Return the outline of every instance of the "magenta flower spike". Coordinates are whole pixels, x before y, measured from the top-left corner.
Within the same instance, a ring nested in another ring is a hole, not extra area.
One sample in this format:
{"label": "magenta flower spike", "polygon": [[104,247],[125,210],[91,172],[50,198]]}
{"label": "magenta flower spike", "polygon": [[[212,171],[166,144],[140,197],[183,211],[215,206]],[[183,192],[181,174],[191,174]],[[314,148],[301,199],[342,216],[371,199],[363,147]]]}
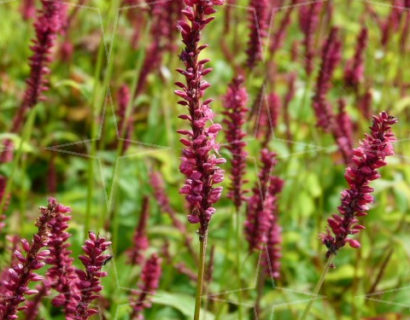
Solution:
{"label": "magenta flower spike", "polygon": [[262,56],[264,41],[267,35],[267,30],[269,26],[269,5],[268,0],[250,0],[249,6],[252,10],[249,10],[249,19],[250,23],[249,30],[250,30],[248,44],[248,49],[246,50],[247,56],[247,64],[250,69],[253,69],[258,62],[262,60]]}
{"label": "magenta flower spike", "polygon": [[344,73],[344,79],[347,86],[358,90],[358,85],[362,82],[364,75],[364,54],[367,46],[368,38],[368,31],[366,27],[363,27],[358,36],[356,48],[354,56],[347,63]]}
{"label": "magenta flower spike", "polygon": [[89,234],[89,238],[82,247],[85,254],[79,257],[85,269],[84,271],[79,269],[75,270],[79,279],[76,283],[78,294],[70,301],[66,307],[66,320],[85,320],[97,313],[96,309],[90,307],[91,302],[100,296],[100,292],[103,288],[100,282],[100,278],[107,276],[107,273],[101,270],[105,264],[111,257],[110,255],[106,255],[105,252],[112,243],[98,236],[91,232]]}
{"label": "magenta flower spike", "polygon": [[313,61],[315,54],[314,41],[316,32],[318,28],[320,18],[320,14],[322,7],[322,1],[314,1],[307,5],[301,5],[299,9],[299,24],[302,31],[304,35],[303,43],[305,52],[305,70],[307,75],[310,76],[313,71]]}
{"label": "magenta flower spike", "polygon": [[14,250],[14,256],[15,262],[8,270],[8,276],[1,282],[3,296],[0,302],[0,318],[11,320],[17,319],[17,311],[26,308],[18,306],[25,301],[25,295],[37,294],[37,290],[31,289],[28,286],[31,281],[40,281],[44,278],[34,272],[43,267],[46,259],[50,255],[50,250],[43,250],[48,244],[50,238],[49,227],[49,222],[62,211],[66,211],[66,207],[59,205],[55,199],[50,198],[47,207],[40,207],[41,214],[36,223],[38,229],[37,233],[33,236],[31,243],[24,239],[21,240],[22,250],[18,249]]}
{"label": "magenta flower spike", "polygon": [[76,287],[78,280],[71,255],[70,245],[69,240],[71,236],[67,231],[69,222],[71,219],[70,213],[71,209],[67,207],[60,206],[59,214],[54,217],[50,222],[50,237],[48,245],[51,254],[47,257],[46,262],[50,267],[46,273],[47,279],[49,283],[49,287],[57,291],[58,295],[52,300],[53,305],[59,307],[63,307],[66,314],[71,313],[68,309],[74,300],[74,296],[78,294]]}
{"label": "magenta flower spike", "polygon": [[333,73],[341,57],[341,43],[338,37],[338,28],[334,27],[331,30],[322,50],[322,60],[320,69],[316,83],[316,91],[313,100],[313,106],[317,120],[317,126],[329,131],[332,120],[333,114],[330,103],[327,101],[326,96],[331,86],[331,81]]}
{"label": "magenta flower spike", "polygon": [[144,320],[143,311],[146,309],[151,307],[151,303],[152,297],[155,293],[159,286],[159,282],[161,277],[162,270],[161,269],[161,259],[154,253],[146,262],[143,268],[140,281],[139,290],[132,291],[135,296],[135,300],[131,301],[131,305],[133,310],[131,315],[131,319],[140,320]]}
{"label": "magenta flower spike", "polygon": [[185,0],[186,8],[182,11],[187,20],[180,21],[178,25],[185,47],[180,56],[186,68],[177,70],[185,77],[186,83],[176,82],[181,89],[174,92],[183,99],[177,103],[187,107],[189,114],[179,116],[190,123],[191,130],[178,130],[185,138],[179,139],[185,147],[181,161],[180,170],[186,177],[185,185],[181,188],[180,193],[185,194],[190,210],[188,221],[195,224],[200,223],[199,234],[200,240],[205,238],[210,220],[215,211],[213,204],[219,200],[222,192],[222,187],[214,187],[214,185],[223,181],[223,172],[218,166],[226,161],[222,158],[217,158],[214,153],[219,149],[219,145],[215,141],[218,133],[223,127],[219,124],[215,123],[209,126],[206,124],[215,117],[210,107],[212,99],[202,100],[205,90],[211,85],[202,78],[213,70],[204,66],[209,60],[199,60],[200,52],[208,46],[199,44],[201,32],[213,18],[209,16],[215,13],[214,6],[223,4],[223,0]]}
{"label": "magenta flower spike", "polygon": [[25,114],[27,110],[34,107],[40,100],[44,99],[43,92],[48,90],[46,77],[49,73],[49,65],[51,61],[50,53],[55,43],[56,37],[62,25],[63,21],[61,21],[62,13],[64,6],[61,0],[41,0],[42,8],[34,25],[36,35],[31,48],[33,54],[30,59],[30,75],[26,82],[26,89],[22,103],[14,119],[12,127],[12,132],[17,132],[20,130]]}
{"label": "magenta flower spike", "polygon": [[[42,7],[38,14],[38,18],[34,24],[36,36],[31,47],[33,54],[30,58],[30,74],[26,82],[26,88],[23,96],[23,100],[12,122],[11,132],[18,133],[21,129],[27,112],[36,105],[39,101],[44,99],[43,93],[48,90],[46,77],[49,73],[49,65],[51,61],[50,53],[54,45],[57,34],[60,29],[62,23],[61,19],[62,13],[66,8],[61,0],[41,0]],[[13,154],[13,145],[12,140],[8,139],[4,141],[4,150],[1,154],[0,161],[4,163],[12,160]]]}
{"label": "magenta flower spike", "polygon": [[385,158],[394,154],[393,144],[395,137],[391,130],[391,126],[398,120],[390,116],[385,111],[373,117],[373,124],[370,128],[371,132],[367,135],[358,148],[353,151],[353,157],[350,166],[346,168],[345,178],[350,188],[343,191],[341,195],[341,204],[338,208],[339,214],[333,214],[328,220],[328,228],[327,233],[321,235],[322,242],[328,249],[326,256],[336,255],[338,251],[347,243],[354,248],[360,248],[360,243],[356,239],[349,237],[357,233],[366,228],[359,222],[359,218],[368,214],[369,207],[373,200],[371,193],[375,190],[369,186],[370,182],[379,178],[378,169],[386,165]]}
{"label": "magenta flower spike", "polygon": [[142,203],[142,207],[140,216],[137,228],[136,228],[133,240],[133,247],[128,251],[129,259],[129,263],[133,265],[137,265],[141,264],[144,260],[144,252],[148,249],[149,245],[149,241],[147,235],[147,226],[149,215],[149,201],[148,197],[144,197]]}
{"label": "magenta flower spike", "polygon": [[245,222],[245,235],[249,245],[249,251],[262,250],[263,246],[267,241],[267,234],[271,224],[272,214],[271,216],[272,200],[268,196],[270,176],[273,168],[276,164],[276,154],[264,148],[261,152],[261,160],[262,166],[258,176],[259,180],[252,190],[253,193],[251,197],[248,201],[247,214],[247,218]]}
{"label": "magenta flower spike", "polygon": [[238,211],[242,203],[245,199],[244,194],[246,191],[243,190],[244,176],[246,168],[246,164],[247,152],[245,151],[246,143],[244,140],[246,133],[242,128],[246,121],[246,115],[249,109],[246,107],[248,100],[248,94],[245,87],[243,85],[244,80],[242,76],[238,76],[232,81],[224,98],[224,104],[225,110],[223,113],[225,116],[223,122],[225,126],[225,135],[228,143],[227,148],[232,153],[231,172],[231,181],[230,191],[228,196],[233,202],[237,211]]}
{"label": "magenta flower spike", "polygon": [[262,262],[264,266],[265,272],[267,274],[272,278],[277,279],[280,277],[280,262],[282,247],[282,229],[279,223],[279,214],[277,200],[278,194],[283,190],[284,181],[278,177],[272,176],[270,180],[267,197],[265,202],[266,204],[266,210],[270,211],[271,217],[271,223],[267,234],[266,249],[263,253]]}

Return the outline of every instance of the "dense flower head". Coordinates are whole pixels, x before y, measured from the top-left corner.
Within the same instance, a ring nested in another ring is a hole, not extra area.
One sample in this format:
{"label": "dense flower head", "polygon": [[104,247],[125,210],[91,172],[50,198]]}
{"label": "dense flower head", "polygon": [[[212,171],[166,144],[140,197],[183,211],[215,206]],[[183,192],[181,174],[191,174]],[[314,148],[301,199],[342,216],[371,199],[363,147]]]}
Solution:
{"label": "dense flower head", "polygon": [[266,38],[269,25],[269,5],[268,0],[250,0],[250,6],[251,10],[249,10],[250,31],[248,45],[248,49],[246,50],[247,56],[247,61],[248,67],[252,69],[256,64],[258,62],[262,60],[262,56],[264,40]]}
{"label": "dense flower head", "polygon": [[282,190],[284,185],[284,181],[278,177],[272,176],[270,179],[268,190],[265,202],[266,208],[265,208],[271,216],[271,223],[267,235],[266,248],[263,253],[262,260],[266,274],[275,279],[279,278],[280,274],[280,266],[282,235],[281,236],[282,229],[279,224],[279,214],[277,201],[278,195]]}
{"label": "dense flower head", "polygon": [[59,204],[54,198],[50,198],[47,207],[40,207],[41,214],[36,223],[38,230],[31,242],[24,239],[21,240],[21,249],[14,250],[14,263],[8,270],[8,274],[1,283],[3,296],[0,302],[0,315],[1,319],[8,319],[10,320],[17,319],[17,311],[26,308],[18,306],[25,300],[25,295],[37,294],[37,290],[28,288],[29,283],[33,281],[40,281],[44,278],[34,272],[43,267],[46,259],[49,255],[51,251],[42,249],[47,246],[50,238],[49,229],[49,222],[59,214],[68,209],[64,206]]}
{"label": "dense flower head", "polygon": [[30,75],[26,82],[27,85],[22,104],[14,120],[12,129],[14,133],[20,129],[25,113],[28,109],[33,107],[37,104],[39,100],[43,99],[42,93],[48,89],[45,76],[50,72],[48,66],[51,61],[50,54],[55,42],[57,34],[61,27],[63,22],[61,19],[64,8],[62,1],[58,0],[41,0],[42,6],[37,19],[34,24],[36,36],[31,47],[33,54],[30,58]]}
{"label": "dense flower head", "polygon": [[267,233],[270,227],[272,218],[271,210],[273,205],[271,197],[266,197],[269,193],[269,184],[271,176],[271,171],[277,162],[276,158],[276,154],[265,148],[261,152],[261,160],[262,166],[258,175],[259,181],[252,190],[252,195],[248,201],[247,214],[247,218],[245,222],[245,235],[248,242],[250,251],[257,250],[261,250],[263,246],[267,241]]}
{"label": "dense flower head", "polygon": [[161,259],[154,253],[146,262],[143,268],[140,281],[139,290],[135,290],[133,293],[136,297],[131,303],[133,311],[131,318],[133,319],[142,320],[144,319],[142,312],[146,309],[151,307],[151,301],[152,297],[155,293],[158,288],[162,272],[161,267]]}
{"label": "dense flower head", "polygon": [[85,254],[79,257],[86,270],[75,269],[79,280],[74,284],[76,285],[77,293],[66,307],[66,319],[71,320],[85,320],[97,312],[97,310],[89,306],[92,301],[99,297],[99,294],[103,287],[100,282],[101,278],[107,276],[106,272],[102,271],[102,268],[111,257],[110,255],[106,255],[105,252],[111,244],[111,242],[90,232],[89,233],[89,239],[86,240],[82,248]]}
{"label": "dense flower head", "polygon": [[344,72],[344,78],[345,82],[348,87],[352,87],[358,90],[358,86],[363,79],[364,73],[364,55],[368,40],[368,31],[366,27],[363,27],[360,32],[358,36],[356,48],[355,53],[351,60],[348,61]]}
{"label": "dense flower head", "polygon": [[214,153],[219,149],[216,139],[218,133],[222,128],[220,124],[214,123],[207,128],[207,123],[213,120],[214,115],[210,107],[212,99],[202,100],[205,90],[211,85],[202,78],[211,72],[211,68],[204,68],[209,59],[199,60],[199,53],[208,46],[199,44],[201,31],[214,17],[208,17],[215,12],[214,6],[223,4],[222,0],[185,0],[186,6],[182,12],[186,19],[179,21],[178,25],[185,47],[180,56],[186,68],[176,70],[185,77],[186,84],[179,82],[175,83],[182,90],[175,90],[176,95],[183,99],[177,103],[187,107],[189,113],[180,116],[181,119],[187,120],[190,124],[192,130],[178,130],[185,138],[179,139],[185,147],[181,161],[180,170],[186,177],[185,185],[181,188],[180,193],[185,194],[191,211],[187,219],[192,223],[200,223],[199,233],[201,240],[207,232],[209,222],[215,211],[213,204],[219,200],[222,192],[222,187],[214,187],[214,185],[223,181],[223,172],[218,166],[226,161],[222,158],[217,158]]}
{"label": "dense flower head", "polygon": [[[30,74],[26,81],[26,88],[23,96],[23,100],[12,122],[11,131],[15,133],[19,132],[24,122],[27,111],[35,106],[39,101],[44,99],[43,92],[48,90],[46,77],[49,73],[49,65],[51,61],[50,53],[54,45],[57,34],[61,27],[62,23],[61,19],[62,13],[66,8],[61,0],[41,0],[42,6],[38,13],[38,16],[34,24],[36,37],[34,38],[32,46],[30,48],[34,54],[29,58]],[[12,161],[13,155],[13,143],[10,139],[6,139],[3,143],[3,151],[0,157],[0,161],[4,163]]]}
{"label": "dense flower head", "polygon": [[319,16],[323,5],[322,1],[314,1],[307,5],[301,5],[299,9],[299,24],[302,31],[304,35],[303,43],[305,52],[305,70],[307,75],[311,75],[313,71],[313,60],[315,55],[315,51],[314,44],[315,34],[319,24]]}
{"label": "dense flower head", "polygon": [[246,143],[243,138],[247,135],[242,128],[246,121],[246,115],[248,111],[246,105],[248,101],[248,94],[246,89],[243,85],[244,80],[242,76],[237,76],[232,81],[224,98],[224,104],[225,110],[223,113],[225,116],[223,122],[225,126],[225,135],[228,143],[226,148],[232,153],[231,174],[231,179],[232,181],[229,194],[228,196],[233,200],[236,210],[240,207],[244,199],[244,191],[242,187],[244,181],[243,177],[245,173],[247,152],[245,151]]}
{"label": "dense flower head", "polygon": [[129,259],[129,263],[134,265],[138,265],[143,262],[144,258],[144,254],[146,250],[149,246],[149,241],[147,235],[147,224],[149,216],[149,201],[148,197],[144,197],[142,203],[142,207],[140,216],[137,228],[136,227],[135,233],[133,239],[133,244],[132,248],[128,251]]}
{"label": "dense flower head", "polygon": [[341,57],[341,42],[338,37],[338,28],[334,27],[331,30],[322,50],[322,60],[320,69],[316,83],[316,91],[313,100],[313,106],[317,120],[317,125],[325,130],[329,129],[333,115],[330,104],[327,100],[326,96],[331,86],[331,81],[333,73]]}
{"label": "dense flower head", "polygon": [[322,241],[327,248],[327,257],[333,255],[347,243],[354,248],[360,247],[358,240],[348,237],[361,232],[359,231],[366,228],[359,223],[358,218],[366,215],[370,205],[373,201],[372,193],[374,189],[369,186],[370,182],[379,178],[380,176],[377,169],[386,165],[385,158],[394,154],[393,144],[395,137],[391,130],[391,126],[398,121],[394,118],[390,116],[385,112],[383,112],[378,115],[373,117],[373,124],[370,128],[371,131],[354,151],[350,166],[346,169],[345,178],[350,188],[343,191],[341,195],[341,204],[338,208],[339,214],[334,214],[328,220],[329,229],[326,234],[321,235]]}
{"label": "dense flower head", "polygon": [[50,238],[48,244],[50,255],[46,258],[46,263],[51,266],[46,273],[49,287],[54,289],[59,293],[52,301],[55,306],[67,307],[73,299],[75,293],[77,278],[73,264],[73,258],[71,257],[71,253],[69,240],[71,236],[67,231],[69,222],[71,219],[70,213],[71,209],[67,207],[60,206],[59,210],[59,214],[54,217],[50,222]]}

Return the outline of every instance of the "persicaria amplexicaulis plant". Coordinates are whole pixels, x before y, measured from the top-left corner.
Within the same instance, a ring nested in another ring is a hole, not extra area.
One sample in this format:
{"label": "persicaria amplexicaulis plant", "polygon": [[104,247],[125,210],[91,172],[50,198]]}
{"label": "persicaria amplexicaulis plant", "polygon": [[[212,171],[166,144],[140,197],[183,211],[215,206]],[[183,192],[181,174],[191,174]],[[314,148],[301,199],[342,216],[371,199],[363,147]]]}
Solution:
{"label": "persicaria amplexicaulis plant", "polygon": [[245,223],[245,236],[249,244],[249,251],[262,250],[263,246],[267,241],[267,235],[271,225],[272,215],[272,199],[267,198],[271,176],[271,171],[277,162],[276,158],[276,154],[264,148],[261,152],[261,160],[262,166],[258,177],[259,181],[257,182],[252,190],[252,196],[248,199],[247,215]]}
{"label": "persicaria amplexicaulis plant", "polygon": [[250,25],[250,30],[247,53],[247,61],[248,67],[252,69],[256,64],[258,62],[262,60],[263,44],[265,39],[267,35],[267,30],[269,26],[269,7],[268,0],[251,0],[250,3],[249,17]]}
{"label": "persicaria amplexicaulis plant", "polygon": [[71,236],[67,231],[68,227],[68,223],[71,219],[71,215],[66,214],[71,212],[70,208],[64,206],[64,210],[60,210],[59,214],[54,217],[50,222],[50,238],[48,244],[50,254],[46,259],[46,263],[51,266],[46,273],[48,286],[58,292],[57,296],[53,298],[52,303],[56,306],[64,308],[66,314],[73,310],[67,310],[72,304],[76,290],[76,283],[78,279],[73,264],[73,258],[71,257],[71,253],[69,240]]}
{"label": "persicaria amplexicaulis plant", "polygon": [[321,235],[322,242],[328,249],[326,256],[336,255],[339,249],[344,247],[347,242],[351,247],[356,248],[360,247],[360,243],[356,239],[349,237],[357,233],[366,228],[359,222],[359,218],[368,214],[369,206],[373,201],[371,193],[375,190],[369,186],[370,182],[379,178],[378,169],[386,165],[385,158],[394,154],[393,144],[395,137],[391,130],[391,126],[398,121],[394,118],[390,116],[385,112],[383,112],[378,115],[373,117],[373,124],[370,129],[370,134],[366,135],[365,139],[361,142],[360,146],[353,151],[353,157],[350,166],[346,169],[345,178],[348,183],[349,188],[343,191],[341,195],[341,204],[338,208],[339,214],[334,214],[328,220],[329,227],[326,234]]}
{"label": "persicaria amplexicaulis plant", "polygon": [[246,164],[247,152],[245,151],[246,143],[244,140],[246,134],[242,128],[246,121],[246,117],[248,110],[246,106],[248,99],[248,94],[245,87],[243,85],[244,80],[242,76],[238,76],[232,81],[224,98],[224,104],[225,110],[223,113],[225,116],[223,122],[225,126],[225,134],[227,142],[227,149],[232,153],[231,170],[231,185],[228,197],[232,199],[236,209],[238,211],[244,199],[245,200],[243,187]]}
{"label": "persicaria amplexicaulis plant", "polygon": [[[54,45],[57,34],[61,27],[62,23],[61,18],[63,15],[62,11],[66,10],[65,6],[61,0],[41,0],[42,8],[38,13],[38,17],[34,25],[36,36],[31,47],[33,54],[30,58],[30,74],[26,82],[26,88],[21,105],[18,109],[13,121],[11,131],[16,134],[21,130],[27,111],[35,106],[41,100],[45,98],[42,95],[44,91],[48,90],[46,76],[49,72],[49,65],[51,61],[50,53]],[[12,158],[12,154],[13,144],[11,140],[5,140],[4,145],[4,150],[1,156],[1,162],[9,162]]]}
{"label": "persicaria amplexicaulis plant", "polygon": [[200,223],[199,235],[202,240],[207,232],[209,222],[215,211],[213,204],[219,200],[222,192],[222,187],[214,187],[214,185],[223,181],[223,172],[218,166],[226,161],[222,158],[217,158],[213,152],[217,151],[219,147],[215,140],[218,133],[222,128],[220,124],[214,123],[208,127],[207,123],[213,119],[214,115],[209,106],[213,99],[202,100],[205,90],[211,85],[202,78],[212,70],[204,67],[209,60],[199,60],[200,52],[208,46],[199,44],[201,31],[214,18],[209,16],[215,12],[214,6],[223,4],[223,0],[186,0],[186,7],[182,12],[188,21],[179,21],[178,25],[185,47],[180,56],[186,68],[177,70],[185,77],[186,83],[179,82],[175,83],[182,89],[174,92],[183,99],[177,103],[187,107],[189,113],[180,116],[180,118],[188,121],[192,130],[178,130],[178,132],[186,137],[179,140],[187,147],[183,150],[182,161],[180,169],[187,179],[180,192],[186,195],[190,210],[188,218],[191,223]]}
{"label": "persicaria amplexicaulis plant", "polygon": [[320,13],[323,4],[322,1],[314,1],[309,4],[304,5],[302,4],[299,9],[299,24],[302,31],[304,35],[303,43],[305,52],[305,70],[307,75],[310,76],[313,71],[313,61],[315,54],[315,37],[316,31],[318,27],[320,18]]}
{"label": "persicaria amplexicaulis plant", "polygon": [[94,308],[90,307],[91,302],[100,296],[98,295],[102,289],[102,286],[100,282],[101,278],[107,276],[106,272],[102,271],[103,266],[110,260],[111,256],[104,253],[112,243],[98,236],[91,232],[89,234],[89,238],[82,247],[85,254],[79,257],[79,258],[84,266],[85,270],[76,269],[76,273],[78,277],[76,284],[77,293],[69,303],[69,306],[66,306],[66,320],[85,320],[87,319],[98,311]]}
{"label": "persicaria amplexicaulis plant", "polygon": [[131,315],[131,319],[140,320],[144,320],[143,311],[146,309],[151,307],[151,301],[152,297],[155,293],[158,288],[161,275],[162,272],[161,267],[161,259],[154,253],[146,262],[143,268],[140,281],[139,290],[132,291],[134,296],[135,294],[135,297],[131,303],[133,310]]}
{"label": "persicaria amplexicaulis plant", "polygon": [[48,223],[58,215],[70,211],[67,207],[60,205],[55,199],[50,198],[47,207],[40,207],[41,214],[36,223],[38,230],[31,242],[24,239],[21,240],[22,249],[16,249],[14,252],[15,262],[8,270],[8,274],[1,284],[3,288],[3,296],[0,302],[0,318],[12,320],[17,318],[17,312],[25,307],[18,307],[25,299],[25,295],[37,294],[37,290],[28,288],[29,283],[33,281],[40,281],[44,278],[34,272],[43,267],[46,259],[49,255],[51,251],[43,249],[48,245],[50,238],[50,227]]}
{"label": "persicaria amplexicaulis plant", "polygon": [[270,210],[271,218],[271,223],[267,235],[266,248],[263,253],[262,260],[265,269],[265,273],[272,278],[277,279],[280,277],[280,268],[281,264],[280,262],[282,247],[282,229],[279,223],[279,213],[277,200],[279,193],[283,190],[284,181],[278,177],[272,175],[265,202],[266,209]]}

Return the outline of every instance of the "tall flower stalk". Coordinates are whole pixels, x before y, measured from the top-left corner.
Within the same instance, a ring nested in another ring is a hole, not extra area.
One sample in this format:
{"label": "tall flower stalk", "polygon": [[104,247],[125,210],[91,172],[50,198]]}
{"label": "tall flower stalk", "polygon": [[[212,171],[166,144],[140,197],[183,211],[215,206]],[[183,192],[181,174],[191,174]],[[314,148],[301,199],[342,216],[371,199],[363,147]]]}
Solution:
{"label": "tall flower stalk", "polygon": [[345,178],[350,187],[341,193],[341,204],[338,208],[339,214],[334,214],[328,220],[329,228],[326,234],[322,235],[322,241],[328,250],[326,256],[336,255],[337,252],[348,243],[351,247],[356,248],[360,247],[359,241],[350,237],[350,236],[358,233],[365,228],[359,221],[359,218],[368,214],[369,207],[373,200],[371,193],[375,190],[369,186],[371,181],[378,179],[380,175],[377,170],[386,165],[385,158],[394,154],[393,144],[395,137],[391,130],[391,126],[398,121],[394,118],[390,116],[385,112],[381,112],[378,116],[374,116],[370,134],[366,136],[358,148],[353,151],[353,158],[350,166],[346,169]]}
{"label": "tall flower stalk", "polygon": [[41,214],[36,223],[38,229],[37,233],[33,236],[31,243],[24,239],[21,240],[22,250],[18,249],[14,251],[15,263],[8,270],[8,274],[6,278],[1,284],[4,289],[2,293],[3,296],[0,302],[0,318],[12,320],[17,319],[17,314],[20,304],[25,301],[25,295],[37,294],[37,290],[29,289],[28,284],[33,281],[40,281],[44,278],[34,272],[45,265],[45,260],[49,255],[50,251],[44,249],[48,244],[50,237],[50,231],[49,224],[52,219],[62,212],[67,212],[68,208],[61,205],[54,199],[50,198],[47,207],[40,207]]}
{"label": "tall flower stalk", "polygon": [[48,245],[51,254],[46,258],[46,263],[51,266],[46,273],[48,283],[48,287],[56,290],[58,294],[52,301],[53,305],[64,308],[65,314],[67,314],[71,311],[67,309],[72,305],[73,298],[77,293],[76,286],[78,280],[73,263],[72,252],[70,249],[70,245],[69,240],[71,236],[67,231],[71,216],[67,214],[71,212],[70,208],[65,208],[65,210],[55,217],[50,222],[50,239]]}
{"label": "tall flower stalk", "polygon": [[66,319],[71,320],[85,320],[98,312],[95,308],[89,307],[92,301],[99,297],[99,294],[102,289],[101,278],[108,274],[101,269],[111,257],[111,256],[104,254],[111,244],[111,242],[107,241],[103,238],[98,236],[91,232],[89,232],[89,238],[85,242],[82,250],[86,253],[79,258],[84,266],[85,270],[77,269],[76,272],[79,280],[76,284],[76,288],[78,292],[74,299],[71,300],[66,308]]}
{"label": "tall flower stalk", "polygon": [[263,246],[267,241],[267,236],[271,223],[271,208],[270,203],[271,199],[268,199],[269,185],[272,170],[276,163],[276,154],[264,148],[261,152],[261,161],[262,165],[258,177],[259,181],[257,182],[252,190],[252,197],[248,200],[247,215],[247,219],[245,223],[245,235],[249,245],[249,251],[262,250]]}
{"label": "tall flower stalk", "polygon": [[207,128],[207,122],[213,120],[213,113],[209,106],[213,99],[202,100],[205,90],[211,85],[202,78],[213,70],[204,66],[209,60],[199,60],[200,53],[208,45],[199,45],[201,32],[209,22],[213,20],[212,14],[216,12],[214,6],[223,4],[223,0],[185,0],[186,6],[182,12],[186,19],[179,21],[178,25],[185,47],[180,56],[186,68],[177,70],[185,77],[185,84],[181,82],[176,83],[181,89],[174,92],[183,99],[178,103],[187,107],[189,113],[179,116],[189,122],[191,130],[179,130],[178,132],[186,137],[179,140],[187,147],[183,150],[182,161],[180,169],[187,179],[180,192],[186,196],[190,211],[188,218],[190,222],[195,224],[199,223],[200,261],[198,272],[198,280],[194,320],[199,320],[204,273],[208,226],[211,218],[215,211],[213,204],[219,200],[222,192],[222,187],[214,187],[214,185],[223,181],[223,172],[218,166],[226,161],[222,158],[217,158],[214,153],[218,148],[215,139],[222,127],[218,124],[213,124]]}
{"label": "tall flower stalk", "polygon": [[[398,121],[396,119],[385,112],[381,112],[378,116],[373,116],[373,123],[370,129],[370,134],[366,135],[360,146],[353,151],[353,158],[351,163],[347,168],[345,174],[345,178],[350,187],[341,193],[341,204],[338,208],[339,213],[331,216],[328,220],[328,227],[327,232],[321,235],[322,243],[326,246],[327,250],[326,255],[327,261],[317,284],[314,289],[314,294],[318,295],[324,282],[327,273],[329,269],[333,264],[333,260],[338,251],[348,243],[352,248],[360,248],[359,241],[351,237],[366,228],[359,222],[359,218],[367,215],[370,205],[374,201],[371,193],[375,190],[369,186],[370,182],[379,178],[378,169],[386,165],[385,158],[394,154],[393,144],[395,137],[390,127]],[[312,299],[306,306],[299,320],[305,320],[314,301]]]}
{"label": "tall flower stalk", "polygon": [[249,12],[250,30],[247,53],[247,63],[249,68],[253,69],[258,62],[262,60],[262,56],[264,40],[267,35],[267,30],[269,26],[269,5],[267,0],[251,0],[249,5],[251,9]]}
{"label": "tall flower stalk", "polygon": [[236,76],[233,80],[228,89],[228,91],[224,98],[224,103],[225,111],[222,113],[226,116],[223,122],[225,125],[225,135],[228,143],[227,148],[232,153],[231,170],[231,185],[229,195],[235,206],[237,213],[244,199],[245,201],[244,195],[245,191],[243,190],[244,176],[246,168],[246,162],[247,152],[245,151],[246,143],[243,138],[247,135],[242,128],[246,121],[246,115],[248,111],[246,105],[248,101],[248,94],[245,87],[243,85],[244,80],[242,76]]}
{"label": "tall flower stalk", "polygon": [[[62,24],[61,17],[63,16],[62,12],[66,9],[61,0],[41,0],[42,5],[41,9],[38,13],[38,18],[34,24],[36,36],[31,47],[33,54],[30,58],[30,74],[26,82],[26,89],[23,96],[23,100],[13,120],[11,128],[11,132],[18,133],[21,129],[28,111],[36,105],[40,100],[44,99],[43,92],[48,90],[46,77],[49,73],[49,67],[51,60],[50,54],[55,42],[57,34],[60,29]],[[1,155],[0,162],[10,162],[12,158],[13,144],[10,139],[4,141],[4,150]]]}

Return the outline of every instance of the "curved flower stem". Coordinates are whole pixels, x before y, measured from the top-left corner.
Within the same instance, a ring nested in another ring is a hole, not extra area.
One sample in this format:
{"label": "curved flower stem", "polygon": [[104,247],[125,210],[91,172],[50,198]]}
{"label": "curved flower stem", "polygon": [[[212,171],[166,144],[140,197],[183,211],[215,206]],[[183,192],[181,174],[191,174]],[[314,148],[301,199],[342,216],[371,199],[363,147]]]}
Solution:
{"label": "curved flower stem", "polygon": [[197,287],[195,303],[195,307],[194,320],[199,320],[200,318],[201,301],[204,281],[204,275],[206,256],[206,251],[208,236],[208,232],[206,231],[204,235],[200,238],[200,252],[198,274]]}
{"label": "curved flower stem", "polygon": [[299,320],[305,320],[307,316],[308,315],[313,303],[316,296],[318,296],[320,291],[322,287],[326,276],[334,259],[334,255],[331,255],[327,260],[321,275],[318,282],[317,283],[313,292],[314,296],[308,303],[305,308],[301,317],[299,317]]}

